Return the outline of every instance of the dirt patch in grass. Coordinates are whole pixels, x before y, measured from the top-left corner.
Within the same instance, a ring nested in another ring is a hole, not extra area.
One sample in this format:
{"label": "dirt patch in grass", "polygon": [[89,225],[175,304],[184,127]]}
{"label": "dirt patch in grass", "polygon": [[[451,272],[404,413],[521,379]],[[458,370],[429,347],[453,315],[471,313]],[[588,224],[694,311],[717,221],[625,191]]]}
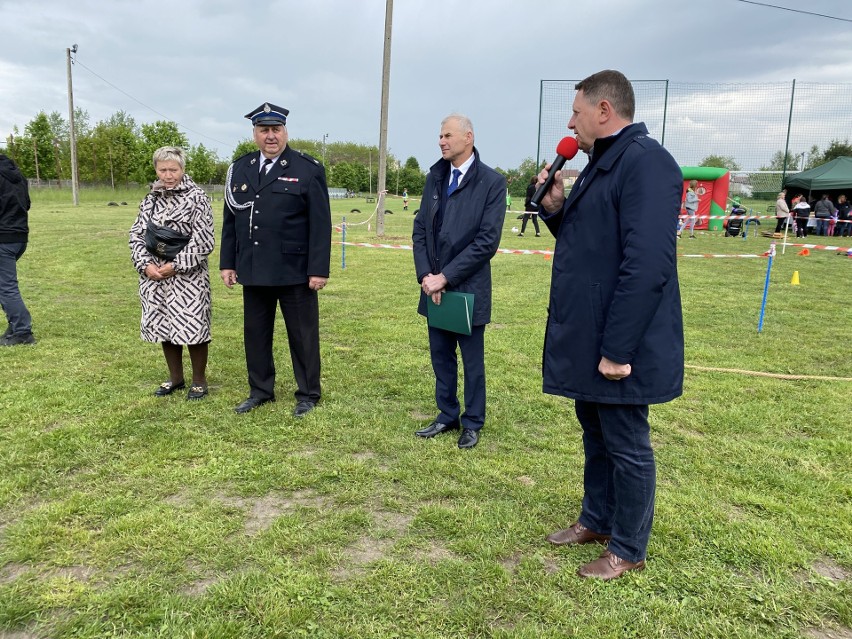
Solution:
{"label": "dirt patch in grass", "polygon": [[820,629],[816,628],[809,628],[804,631],[805,636],[814,639],[852,639],[852,631],[848,628],[842,627],[829,629],[824,628]]}
{"label": "dirt patch in grass", "polygon": [[308,458],[312,457],[317,454],[318,450],[311,448],[306,448],[299,451],[295,451],[289,454],[290,456],[300,458]]}
{"label": "dirt patch in grass", "polygon": [[520,476],[515,479],[523,485],[529,487],[535,486],[536,482],[528,476]]}
{"label": "dirt patch in grass", "polygon": [[192,502],[190,495],[185,491],[181,491],[166,497],[161,501],[166,504],[172,506],[183,508],[191,506]]}
{"label": "dirt patch in grass", "polygon": [[34,632],[28,630],[8,631],[0,630],[0,639],[38,639],[41,637]]}
{"label": "dirt patch in grass", "polygon": [[376,527],[400,533],[406,532],[413,518],[411,515],[388,511],[378,510],[373,513]]}
{"label": "dirt patch in grass", "polygon": [[834,581],[844,581],[850,577],[850,572],[830,559],[825,559],[818,562],[813,565],[813,570],[821,576]]}
{"label": "dirt patch in grass", "polygon": [[283,513],[296,507],[323,508],[329,504],[327,499],[316,495],[312,490],[295,491],[290,497],[270,494],[254,498],[246,498],[218,493],[213,497],[224,505],[246,511],[246,518],[244,526],[244,533],[248,536],[254,536],[268,529]]}
{"label": "dirt patch in grass", "polygon": [[23,564],[13,562],[5,565],[0,570],[0,585],[10,583],[16,580],[18,577],[27,572],[29,567]]}
{"label": "dirt patch in grass", "polygon": [[212,586],[219,582],[219,577],[208,576],[186,585],[180,590],[180,594],[191,597],[194,597],[202,595]]}
{"label": "dirt patch in grass", "polygon": [[359,462],[368,461],[375,458],[376,454],[371,451],[363,451],[365,452],[354,453],[352,456],[354,460]]}
{"label": "dirt patch in grass", "polygon": [[364,572],[365,568],[371,563],[383,559],[392,547],[394,542],[388,539],[379,540],[366,536],[360,538],[345,548],[343,552],[344,556],[344,563],[332,571],[331,575],[334,580],[343,581],[356,577]]}
{"label": "dirt patch in grass", "polygon": [[435,419],[433,414],[425,414],[418,411],[411,411],[409,414],[413,420],[418,421],[423,421]]}
{"label": "dirt patch in grass", "polygon": [[519,552],[517,552],[504,559],[500,560],[501,565],[511,574],[515,573],[523,558],[523,555]]}
{"label": "dirt patch in grass", "polygon": [[440,546],[433,546],[425,550],[417,550],[412,554],[417,560],[424,561],[433,564],[447,560],[455,559],[457,556],[452,551]]}
{"label": "dirt patch in grass", "polygon": [[59,578],[82,582],[89,582],[96,571],[91,567],[79,565],[73,565],[71,566],[66,566],[50,568],[43,576],[47,578]]}

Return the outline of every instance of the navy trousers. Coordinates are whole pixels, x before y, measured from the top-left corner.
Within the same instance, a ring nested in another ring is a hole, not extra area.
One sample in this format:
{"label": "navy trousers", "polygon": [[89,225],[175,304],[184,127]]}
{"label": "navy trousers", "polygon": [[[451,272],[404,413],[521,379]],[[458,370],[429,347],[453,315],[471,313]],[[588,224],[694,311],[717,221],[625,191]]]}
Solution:
{"label": "navy trousers", "polygon": [[647,405],[624,405],[599,403],[575,400],[575,412],[583,430],[583,440],[585,456],[584,493],[580,523],[596,532],[613,536],[607,548],[619,557],[631,562],[637,562],[645,559],[652,525],[655,500],[656,470],[648,420],[649,409]]}
{"label": "navy trousers", "polygon": [[279,305],[285,322],[292,365],[297,388],[295,395],[298,402],[304,400],[318,402],[321,394],[320,378],[321,374],[318,300],[317,293],[305,284],[289,286],[243,286],[244,316],[244,341],[251,398],[267,399],[274,397],[275,373],[273,354],[273,340],[276,312]]}
{"label": "navy trousers", "polygon": [[0,243],[0,305],[5,313],[9,324],[9,335],[26,336],[32,334],[32,318],[20,294],[17,276],[16,262],[24,253],[27,247],[27,243]]}
{"label": "navy trousers", "polygon": [[[429,340],[431,360],[436,380],[435,394],[437,406],[440,412],[435,421],[447,424],[461,424],[463,429],[480,430],[485,423],[486,393],[484,358],[484,333],[485,325],[472,327],[472,334],[468,336],[441,329],[429,327]],[[457,397],[458,375],[457,346],[461,352],[464,374],[464,412],[462,415],[459,401]]]}

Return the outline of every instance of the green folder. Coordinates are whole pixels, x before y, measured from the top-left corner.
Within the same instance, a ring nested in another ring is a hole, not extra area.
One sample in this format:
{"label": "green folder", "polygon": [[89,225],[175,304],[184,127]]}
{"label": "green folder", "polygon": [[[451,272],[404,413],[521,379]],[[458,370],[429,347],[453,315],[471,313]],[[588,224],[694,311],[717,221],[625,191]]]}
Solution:
{"label": "green folder", "polygon": [[471,336],[474,299],[474,294],[451,291],[446,291],[442,294],[440,306],[434,303],[431,296],[427,296],[427,317],[429,326]]}

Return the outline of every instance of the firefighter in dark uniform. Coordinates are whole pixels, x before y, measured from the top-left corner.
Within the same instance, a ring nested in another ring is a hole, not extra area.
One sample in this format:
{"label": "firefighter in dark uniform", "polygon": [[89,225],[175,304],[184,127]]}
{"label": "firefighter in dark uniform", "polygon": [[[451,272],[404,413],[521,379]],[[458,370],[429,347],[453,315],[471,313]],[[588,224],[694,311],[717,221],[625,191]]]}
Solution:
{"label": "firefighter in dark uniform", "polygon": [[329,274],[331,239],[331,216],[324,168],[316,159],[289,148],[286,125],[287,109],[266,103],[245,117],[252,121],[254,140],[260,150],[240,157],[229,168],[226,184],[220,265],[222,279],[228,288],[239,282],[243,288],[244,316],[244,342],[250,392],[249,397],[234,409],[238,413],[245,413],[274,400],[275,369],[272,350],[276,308],[280,305],[286,327],[292,364],[297,387],[294,416],[301,417],[313,409],[321,398],[318,293],[326,284]]}

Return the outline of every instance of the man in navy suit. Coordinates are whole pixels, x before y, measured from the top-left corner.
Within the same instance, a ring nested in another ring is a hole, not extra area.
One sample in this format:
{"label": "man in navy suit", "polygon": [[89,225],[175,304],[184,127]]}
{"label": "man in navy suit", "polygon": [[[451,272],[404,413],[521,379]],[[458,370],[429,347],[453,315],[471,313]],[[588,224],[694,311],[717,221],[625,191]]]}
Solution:
{"label": "man in navy suit", "polygon": [[[484,426],[486,405],[484,353],[484,328],[491,318],[491,280],[490,261],[498,249],[506,210],[506,179],[482,162],[474,145],[474,133],[470,119],[455,113],[443,120],[439,137],[442,158],[429,169],[419,211],[414,221],[412,241],[416,274],[421,290],[418,313],[427,315],[427,295],[438,305],[445,290],[474,293],[474,305],[471,336],[464,335],[430,326],[428,330],[431,360],[436,379],[436,402],[440,413],[431,424],[415,433],[419,437],[430,438],[448,431],[462,429],[457,445],[463,449],[473,448],[478,443],[480,430]],[[464,414],[457,397],[458,364],[457,348],[461,351],[464,370]]]}
{"label": "man in navy suit", "polygon": [[[576,523],[547,537],[555,545],[609,543],[600,558],[578,569],[581,576],[608,580],[644,567],[654,510],[656,473],[648,419],[650,404],[667,402],[682,394],[684,358],[682,317],[676,263],[676,229],[681,200],[682,174],[673,157],[649,136],[644,123],[633,123],[635,100],[631,83],[618,71],[600,71],[579,83],[568,128],[574,130],[579,147],[590,157],[566,201],[560,171],[556,172],[554,184],[542,200],[542,218],[556,238],[543,365],[543,392],[574,398],[576,415],[583,431],[585,460],[583,508]],[[549,166],[538,177],[544,183]]]}
{"label": "man in navy suit", "polygon": [[288,146],[287,109],[266,103],[245,116],[252,121],[254,140],[260,150],[238,158],[229,169],[226,182],[220,265],[222,279],[228,288],[239,282],[243,288],[244,314],[244,339],[250,396],[234,409],[238,413],[245,413],[274,400],[275,370],[272,347],[276,310],[279,305],[285,321],[292,364],[297,387],[294,416],[302,417],[313,409],[321,398],[318,292],[325,287],[329,274],[331,238],[331,215],[324,168],[317,160]]}

